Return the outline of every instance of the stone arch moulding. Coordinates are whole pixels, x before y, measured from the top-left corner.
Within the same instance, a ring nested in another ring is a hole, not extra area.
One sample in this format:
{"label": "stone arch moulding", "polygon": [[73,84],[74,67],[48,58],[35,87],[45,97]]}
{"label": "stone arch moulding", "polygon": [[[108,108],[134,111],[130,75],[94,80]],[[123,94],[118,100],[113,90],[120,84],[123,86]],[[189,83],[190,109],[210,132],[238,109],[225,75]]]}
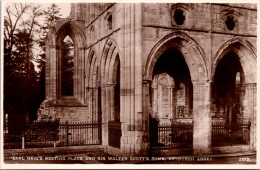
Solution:
{"label": "stone arch moulding", "polygon": [[57,30],[55,34],[56,36],[56,43],[59,43],[60,40],[64,40],[63,39],[66,35],[70,35],[77,47],[78,48],[84,48],[86,43],[85,41],[86,41],[85,35],[81,28],[83,23],[82,23],[78,21],[64,20],[62,26],[61,24],[57,24],[58,28],[54,30]]}
{"label": "stone arch moulding", "polygon": [[175,48],[181,52],[188,66],[191,76],[192,82],[195,83],[204,83],[206,79],[207,81],[208,79],[208,73],[205,61],[205,53],[203,49],[201,47],[195,40],[184,33],[177,31],[179,32],[174,32],[165,36],[165,37],[158,41],[152,49],[148,56],[146,63],[145,63],[143,72],[144,74],[144,79],[152,80],[152,75],[155,64],[158,59],[163,53],[166,50],[170,48]]}
{"label": "stone arch moulding", "polygon": [[256,62],[257,57],[256,56],[256,48],[248,41],[243,38],[239,37],[236,37],[231,39],[226,42],[219,48],[214,57],[211,76],[212,74],[211,80],[214,81],[214,77],[216,69],[218,64],[225,55],[230,52],[233,52],[238,55],[239,59],[241,63],[245,78],[245,83],[256,83],[256,73],[257,69]]}
{"label": "stone arch moulding", "polygon": [[74,79],[73,77],[75,87],[73,88],[74,90],[73,97],[77,98],[79,101],[83,102],[84,96],[82,92],[84,89],[84,79],[81,78],[84,77],[84,69],[83,65],[84,63],[85,43],[86,45],[85,35],[82,28],[84,28],[84,23],[80,21],[72,21],[69,19],[62,19],[55,24],[52,28],[46,40],[46,74],[51,75],[50,78],[46,77],[47,82],[46,83],[47,89],[49,88],[49,91],[47,95],[51,98],[55,98],[57,99],[61,98],[60,70],[61,48],[61,44],[64,38],[68,36],[72,39],[74,46],[74,70],[75,68],[74,75]]}
{"label": "stone arch moulding", "polygon": [[114,75],[113,73],[114,69],[114,65],[117,64],[118,61],[117,60],[121,61],[119,48],[115,40],[111,38],[108,38],[106,42],[103,49],[99,63],[100,63],[99,76],[98,74],[100,83],[103,84],[111,84],[115,83],[114,80]]}
{"label": "stone arch moulding", "polygon": [[97,63],[98,58],[96,53],[94,49],[91,48],[89,51],[85,60],[86,60],[85,69],[85,80],[86,87],[91,88],[97,88],[98,84],[98,67]]}

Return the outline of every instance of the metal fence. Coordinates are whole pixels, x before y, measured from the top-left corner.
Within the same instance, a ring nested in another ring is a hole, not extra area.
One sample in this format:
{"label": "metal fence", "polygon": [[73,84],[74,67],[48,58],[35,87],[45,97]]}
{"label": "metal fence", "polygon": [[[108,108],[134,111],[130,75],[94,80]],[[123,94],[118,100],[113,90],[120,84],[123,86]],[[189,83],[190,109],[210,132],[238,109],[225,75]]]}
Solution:
{"label": "metal fence", "polygon": [[217,122],[213,122],[215,123],[212,123],[212,146],[224,146],[243,145],[249,145],[250,143],[250,122],[246,122],[239,124],[225,124]]}
{"label": "metal fence", "polygon": [[150,140],[152,149],[171,149],[188,148],[192,148],[193,142],[193,124],[191,123],[179,123],[177,124],[168,124],[158,125],[154,125],[150,127]]}
{"label": "metal fence", "polygon": [[12,125],[4,124],[4,149],[29,148],[51,147],[68,146],[75,146],[92,145],[101,144],[101,124],[93,122],[89,123],[84,122],[78,123],[61,123],[57,121],[47,122],[36,122],[27,124],[19,125]]}

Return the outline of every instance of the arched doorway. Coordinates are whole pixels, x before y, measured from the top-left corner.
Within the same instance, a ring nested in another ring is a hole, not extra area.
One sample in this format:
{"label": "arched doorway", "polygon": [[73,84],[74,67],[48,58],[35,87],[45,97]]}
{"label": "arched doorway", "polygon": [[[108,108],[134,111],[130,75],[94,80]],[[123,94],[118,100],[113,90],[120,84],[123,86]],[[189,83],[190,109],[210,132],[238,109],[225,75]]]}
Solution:
{"label": "arched doorway", "polygon": [[216,147],[240,145],[255,145],[255,127],[256,89],[256,76],[255,72],[256,68],[256,57],[252,46],[249,42],[239,38],[233,38],[225,43],[218,51],[216,55],[213,67],[212,90],[211,96],[212,130],[211,137],[212,143],[212,147]]}
{"label": "arched doorway", "polygon": [[173,149],[182,148],[188,148],[192,147],[192,141],[193,137],[192,133],[193,129],[193,113],[192,115],[193,107],[193,88],[189,69],[187,65],[181,52],[174,48],[170,48],[163,53],[159,58],[155,64],[153,72],[152,81],[152,113],[150,116],[150,129],[151,147],[155,149],[162,148],[169,148]]}
{"label": "arched doorway", "polygon": [[[190,135],[192,139],[187,141],[192,141],[188,144],[189,148],[193,148],[194,153],[206,153],[210,152],[209,147],[211,141],[209,137],[211,130],[211,120],[209,107],[210,95],[210,85],[208,81],[206,81],[208,78],[208,71],[204,59],[206,58],[205,53],[198,43],[193,39],[184,33],[176,31],[167,35],[163,38],[157,43],[155,45],[149,54],[147,61],[144,67],[144,73],[143,92],[148,95],[144,95],[143,104],[147,110],[147,114],[150,118],[150,123],[155,119],[151,119],[153,110],[152,105],[152,86],[154,77],[154,69],[157,62],[164,52],[170,49],[174,49],[178,51],[188,68],[190,77],[192,83],[182,84],[180,83],[179,87],[187,86],[185,87],[187,90],[188,84],[192,85],[188,88],[191,93],[189,97],[193,99],[188,105],[192,106],[192,111],[193,118],[193,122],[191,126],[175,126],[175,129],[179,132],[192,130],[193,135]],[[149,126],[150,142],[151,144],[154,139],[153,138],[151,125]],[[180,107],[176,109],[178,109],[181,116],[185,107]],[[154,127],[158,126],[158,120],[153,124],[157,124]],[[165,127],[164,129],[173,129],[172,127],[168,128]],[[168,146],[179,146],[174,144]],[[154,135],[156,139],[159,134],[158,135]],[[155,144],[161,142],[154,142]],[[162,146],[157,148],[163,148]],[[171,133],[174,134],[179,134],[177,133]],[[152,146],[152,151],[154,150]],[[173,79],[175,81],[174,76]],[[176,110],[172,112],[176,112]]]}
{"label": "arched doorway", "polygon": [[213,117],[213,122],[222,122],[226,124],[234,124],[242,122],[243,115],[243,110],[244,88],[244,73],[240,62],[237,55],[231,52],[224,56],[218,64],[215,74],[214,78],[214,82],[212,88],[212,105],[214,114]]}
{"label": "arched doorway", "polygon": [[103,145],[107,145],[116,148],[120,148],[121,143],[121,138],[122,134],[121,130],[120,107],[120,57],[115,44],[112,40],[108,39],[104,48],[102,56],[100,62],[100,70],[99,70],[101,93],[101,99],[102,121],[103,125],[102,126],[102,141]]}

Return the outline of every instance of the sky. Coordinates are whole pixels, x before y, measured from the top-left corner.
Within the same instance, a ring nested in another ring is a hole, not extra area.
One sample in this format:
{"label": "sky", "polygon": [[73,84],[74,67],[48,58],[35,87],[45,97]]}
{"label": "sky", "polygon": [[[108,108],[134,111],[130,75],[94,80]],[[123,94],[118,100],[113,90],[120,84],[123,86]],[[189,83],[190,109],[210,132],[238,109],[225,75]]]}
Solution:
{"label": "sky", "polygon": [[[60,13],[62,14],[62,18],[65,18],[69,16],[70,12],[70,3],[55,3],[61,8]],[[48,5],[49,7],[51,3],[40,3],[38,4],[42,6],[42,7],[47,9]]]}
{"label": "sky", "polygon": [[[69,16],[70,14],[70,3],[58,3],[54,2],[59,6],[61,15],[62,15],[61,18],[65,18]],[[40,3],[28,2],[36,6],[40,6],[41,9],[46,9],[50,6],[51,6],[52,3],[54,3],[53,0],[52,2]],[[38,46],[35,46],[35,48],[33,50],[34,55],[37,59],[37,57],[40,53],[39,47]],[[2,7],[3,11],[4,11],[5,7],[6,3],[14,2],[18,2],[17,1],[13,1],[12,0],[8,1],[4,1],[6,2],[1,5],[3,5]],[[36,19],[38,20],[37,21],[42,24],[43,24],[44,20],[44,17],[40,17]],[[28,17],[26,16],[31,14],[28,14],[30,13],[26,14],[22,17],[25,19]],[[3,12],[3,16],[7,15],[5,13],[5,12]],[[38,70],[37,67],[36,70]],[[18,26],[19,28],[19,23]],[[20,3],[19,1],[18,3]]]}

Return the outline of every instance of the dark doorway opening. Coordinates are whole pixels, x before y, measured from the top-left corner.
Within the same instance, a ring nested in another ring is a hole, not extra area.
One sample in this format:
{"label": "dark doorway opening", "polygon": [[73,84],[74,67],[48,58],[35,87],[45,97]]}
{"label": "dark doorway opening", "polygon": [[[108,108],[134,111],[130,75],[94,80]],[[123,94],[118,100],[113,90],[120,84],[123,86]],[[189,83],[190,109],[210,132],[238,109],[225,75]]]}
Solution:
{"label": "dark doorway opening", "polygon": [[245,122],[243,119],[243,104],[245,92],[244,81],[244,73],[238,56],[234,53],[230,52],[223,57],[218,64],[215,73],[214,78],[214,82],[212,88],[212,146],[228,146],[245,144],[249,144],[250,128],[250,122]]}
{"label": "dark doorway opening", "polygon": [[157,61],[154,67],[151,94],[152,92],[151,99],[153,108],[153,112],[150,116],[150,129],[151,149],[163,149],[192,148],[193,132],[193,116],[192,112],[193,106],[193,88],[189,69],[183,56],[176,48],[170,48],[163,53]]}

